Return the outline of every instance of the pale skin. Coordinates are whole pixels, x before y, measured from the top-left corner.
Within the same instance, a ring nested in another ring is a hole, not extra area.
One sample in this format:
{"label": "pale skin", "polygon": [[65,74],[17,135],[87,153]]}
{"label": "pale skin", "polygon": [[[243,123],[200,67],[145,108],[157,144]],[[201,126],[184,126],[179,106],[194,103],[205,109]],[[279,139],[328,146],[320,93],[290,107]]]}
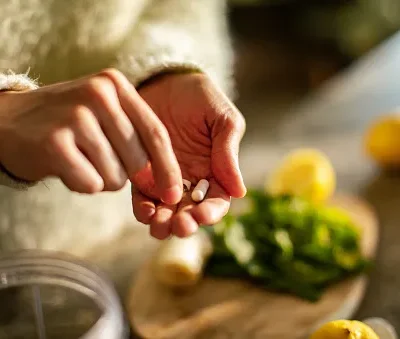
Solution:
{"label": "pale skin", "polygon": [[[36,181],[49,177],[59,177],[71,191],[92,194],[103,191],[115,191],[121,189],[129,179],[132,183],[132,202],[134,214],[140,222],[150,225],[150,235],[162,240],[172,234],[182,237],[190,235],[201,225],[215,224],[227,213],[231,197],[243,197],[246,191],[238,164],[239,145],[245,129],[244,119],[237,109],[205,74],[169,74],[158,77],[146,84],[137,91],[122,73],[113,69],[107,69],[97,74],[65,83],[61,83],[26,92],[4,92],[0,94],[0,164],[15,176],[28,181]],[[183,178],[194,183],[203,178],[210,180],[210,186],[206,199],[199,204],[192,202],[189,195],[183,194]]]}

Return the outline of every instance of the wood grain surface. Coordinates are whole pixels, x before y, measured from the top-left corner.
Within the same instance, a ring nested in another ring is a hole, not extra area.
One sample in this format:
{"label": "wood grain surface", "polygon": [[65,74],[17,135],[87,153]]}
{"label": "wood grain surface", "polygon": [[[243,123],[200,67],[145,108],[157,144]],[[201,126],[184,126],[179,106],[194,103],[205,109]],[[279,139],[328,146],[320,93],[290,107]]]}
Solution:
{"label": "wood grain surface", "polygon": [[[318,303],[313,304],[288,295],[265,292],[245,282],[240,281],[205,278],[195,287],[185,291],[174,291],[161,285],[154,279],[149,261],[139,271],[128,295],[127,304],[130,321],[136,332],[143,338],[160,339],[240,339],[247,338],[290,339],[305,338],[317,326],[329,320],[350,317],[356,310],[364,295],[367,280],[365,276],[354,278],[340,283],[330,288]],[[364,253],[370,257],[375,257],[378,239],[378,221],[372,209],[364,202],[357,198],[342,195],[335,198],[333,205],[345,208],[351,215],[354,220],[363,230],[362,246]]]}

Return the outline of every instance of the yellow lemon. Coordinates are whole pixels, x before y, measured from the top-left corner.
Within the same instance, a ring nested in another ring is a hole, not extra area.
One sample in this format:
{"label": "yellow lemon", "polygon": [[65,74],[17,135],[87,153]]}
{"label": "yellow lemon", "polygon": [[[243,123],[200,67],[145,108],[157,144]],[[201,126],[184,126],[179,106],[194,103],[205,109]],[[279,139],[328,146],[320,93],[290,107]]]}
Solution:
{"label": "yellow lemon", "polygon": [[400,168],[400,114],[390,114],[392,115],[387,115],[374,122],[367,131],[365,139],[365,144],[367,152],[380,166],[388,168]]}
{"label": "yellow lemon", "polygon": [[379,339],[378,335],[368,326],[362,322],[351,320],[336,320],[328,323],[324,325],[311,335],[310,339]]}
{"label": "yellow lemon", "polygon": [[336,185],[336,175],[333,167],[328,157],[317,149],[297,149],[291,152],[285,157],[281,163],[267,180],[265,187],[266,191],[273,195],[282,194],[291,194],[303,197],[317,203],[327,200],[334,192]]}

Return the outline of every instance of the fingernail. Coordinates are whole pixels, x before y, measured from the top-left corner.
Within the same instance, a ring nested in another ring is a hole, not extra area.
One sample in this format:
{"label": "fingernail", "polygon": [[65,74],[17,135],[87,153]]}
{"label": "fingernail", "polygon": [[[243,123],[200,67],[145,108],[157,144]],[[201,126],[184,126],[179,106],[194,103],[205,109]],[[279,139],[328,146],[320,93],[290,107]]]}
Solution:
{"label": "fingernail", "polygon": [[147,203],[142,203],[141,205],[142,213],[146,215],[149,219],[150,218],[154,215],[156,211],[154,207],[151,205]]}
{"label": "fingernail", "polygon": [[194,223],[189,223],[187,230],[187,236],[189,236],[197,232],[199,227],[199,225],[197,223],[193,222]]}
{"label": "fingernail", "polygon": [[163,195],[162,196],[161,200],[166,204],[175,204],[179,202],[182,196],[182,187],[179,186],[179,185],[175,185],[165,190]]}
{"label": "fingernail", "polygon": [[148,208],[147,213],[148,218],[152,218],[155,214],[156,210],[153,208]]}

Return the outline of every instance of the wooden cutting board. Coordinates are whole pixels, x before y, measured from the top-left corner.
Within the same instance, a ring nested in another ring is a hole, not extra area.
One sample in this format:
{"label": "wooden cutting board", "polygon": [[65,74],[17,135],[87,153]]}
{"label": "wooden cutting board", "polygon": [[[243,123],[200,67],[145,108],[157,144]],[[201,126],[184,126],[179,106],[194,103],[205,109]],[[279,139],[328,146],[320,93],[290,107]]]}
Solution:
{"label": "wooden cutting board", "polygon": [[[260,338],[277,339],[289,339],[306,338],[319,324],[335,319],[352,317],[364,295],[367,279],[363,276],[344,281],[330,288],[318,303],[310,303],[291,296],[265,292],[247,283],[241,281],[206,278],[189,290],[177,292],[159,284],[154,277],[150,267],[151,263],[147,263],[139,271],[133,283],[127,302],[127,306],[131,324],[137,333],[144,338],[153,339],[254,339]],[[364,202],[357,198],[346,196],[337,196],[332,204],[345,208],[363,230],[362,247],[365,254],[369,257],[375,256],[378,240],[378,222],[373,210]]]}

